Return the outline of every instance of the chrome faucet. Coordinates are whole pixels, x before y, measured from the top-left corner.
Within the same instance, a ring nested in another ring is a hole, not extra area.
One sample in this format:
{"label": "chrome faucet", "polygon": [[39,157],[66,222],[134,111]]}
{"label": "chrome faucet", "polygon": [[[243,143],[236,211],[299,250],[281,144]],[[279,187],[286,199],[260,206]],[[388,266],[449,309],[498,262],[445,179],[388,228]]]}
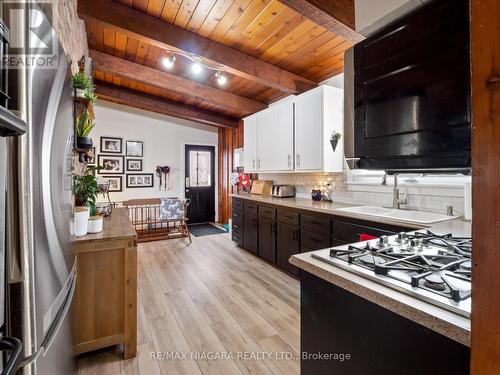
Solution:
{"label": "chrome faucet", "polygon": [[396,209],[400,209],[400,205],[406,205],[407,203],[407,193],[403,194],[402,198],[400,198],[400,196],[397,178],[398,180],[398,175],[396,172],[394,175],[393,200],[393,208]]}

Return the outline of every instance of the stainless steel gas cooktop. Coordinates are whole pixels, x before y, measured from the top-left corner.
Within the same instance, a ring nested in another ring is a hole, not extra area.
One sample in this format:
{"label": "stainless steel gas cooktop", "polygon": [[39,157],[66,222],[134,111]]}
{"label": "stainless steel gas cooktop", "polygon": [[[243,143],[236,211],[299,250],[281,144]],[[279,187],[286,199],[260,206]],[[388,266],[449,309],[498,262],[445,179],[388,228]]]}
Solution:
{"label": "stainless steel gas cooktop", "polygon": [[450,234],[440,235],[427,231],[418,231],[410,233],[400,233],[394,236],[383,236],[376,239],[314,252],[312,256],[320,260],[370,279],[466,317],[470,317],[471,303],[471,252],[472,240],[467,237],[454,237]]}

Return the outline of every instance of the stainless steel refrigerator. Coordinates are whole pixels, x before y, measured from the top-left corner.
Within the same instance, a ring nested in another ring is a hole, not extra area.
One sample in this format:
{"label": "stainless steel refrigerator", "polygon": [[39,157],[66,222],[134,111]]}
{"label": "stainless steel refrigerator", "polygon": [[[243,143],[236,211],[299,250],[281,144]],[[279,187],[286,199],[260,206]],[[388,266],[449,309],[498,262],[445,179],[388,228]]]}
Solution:
{"label": "stainless steel refrigerator", "polygon": [[[75,360],[72,354],[71,315],[71,305],[76,282],[75,257],[71,243],[71,224],[73,217],[72,179],[73,157],[73,101],[71,93],[69,63],[59,44],[57,69],[35,66],[27,69],[24,81],[23,99],[25,103],[26,134],[20,137],[15,148],[10,148],[12,164],[6,168],[13,168],[16,181],[7,192],[7,200],[12,199],[18,202],[9,214],[11,225],[7,227],[7,233],[19,237],[18,248],[6,248],[6,260],[8,264],[17,264],[20,271],[18,277],[22,286],[22,292],[9,298],[20,299],[22,320],[16,323],[22,325],[23,358],[19,364],[26,373],[45,375],[71,374],[75,372]],[[43,40],[50,40],[57,46],[58,41],[49,25]],[[26,17],[34,16],[27,13]]]}

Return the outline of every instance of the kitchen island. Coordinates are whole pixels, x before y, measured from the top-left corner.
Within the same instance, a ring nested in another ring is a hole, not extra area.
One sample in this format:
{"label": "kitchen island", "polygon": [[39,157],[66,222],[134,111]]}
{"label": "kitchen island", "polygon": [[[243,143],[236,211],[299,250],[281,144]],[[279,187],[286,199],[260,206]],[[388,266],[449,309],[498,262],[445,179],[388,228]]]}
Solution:
{"label": "kitchen island", "polygon": [[361,274],[357,274],[314,257],[325,250],[293,255],[289,262],[300,269],[301,289],[301,351],[307,353],[349,353],[350,361],[336,361],[301,359],[301,374],[326,374],[331,373],[354,374],[362,373],[377,374],[397,373],[414,374],[436,374],[441,373],[468,374],[470,355],[470,318],[446,309],[375,281]]}
{"label": "kitchen island", "polygon": [[[471,223],[458,218],[426,226],[397,220],[366,216],[341,210],[352,205],[337,203],[313,202],[309,199],[293,198],[277,198],[244,194],[233,195],[233,240],[248,250],[301,278],[301,350],[304,355],[301,360],[301,373],[306,374],[380,374],[403,373],[407,374],[438,373],[467,374],[470,354],[470,319],[357,274],[314,258],[312,254],[324,253],[329,248],[338,246],[344,248],[347,244],[358,242],[360,233],[378,237],[394,235],[401,231],[429,230],[437,234],[452,233],[456,236],[471,237]],[[290,255],[284,260],[285,253]]]}

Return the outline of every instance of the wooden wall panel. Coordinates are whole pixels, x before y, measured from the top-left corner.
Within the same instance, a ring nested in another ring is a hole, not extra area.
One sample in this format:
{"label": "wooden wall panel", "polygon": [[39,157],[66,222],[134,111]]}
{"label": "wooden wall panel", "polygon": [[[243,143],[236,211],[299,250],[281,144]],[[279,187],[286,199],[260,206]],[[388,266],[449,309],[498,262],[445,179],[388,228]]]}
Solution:
{"label": "wooden wall panel", "polygon": [[473,187],[473,240],[472,307],[471,374],[478,375],[500,374],[500,278],[498,272],[500,268],[500,196],[498,187],[500,183],[500,24],[497,19],[500,12],[500,0],[471,0],[472,89],[473,136],[472,141]]}
{"label": "wooden wall panel", "polygon": [[225,128],[219,128],[218,139],[218,222],[222,224],[228,223],[229,218],[231,217],[231,198],[229,195],[233,192],[233,187],[231,184],[231,174],[233,170],[233,151],[237,148],[243,147],[243,121],[240,120],[238,127],[233,129]]}

